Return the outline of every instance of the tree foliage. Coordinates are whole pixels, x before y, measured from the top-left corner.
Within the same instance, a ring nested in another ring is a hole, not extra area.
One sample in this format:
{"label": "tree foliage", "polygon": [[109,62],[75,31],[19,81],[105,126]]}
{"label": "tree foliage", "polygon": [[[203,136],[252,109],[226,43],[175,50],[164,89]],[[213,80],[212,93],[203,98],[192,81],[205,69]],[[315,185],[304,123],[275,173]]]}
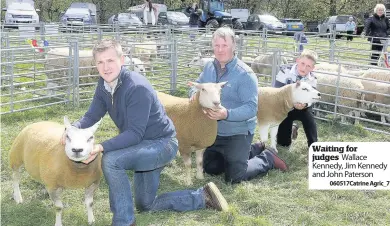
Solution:
{"label": "tree foliage", "polygon": [[[319,21],[330,15],[345,14],[351,14],[356,16],[360,16],[364,13],[372,13],[374,8],[377,3],[383,3],[383,0],[297,0],[226,0],[226,8],[245,8],[249,9],[251,13],[266,13],[281,18],[289,17],[302,19],[304,21]],[[39,13],[42,20],[48,22],[58,22],[62,11],[63,13],[72,2],[82,2],[82,0],[35,0],[36,8],[40,9]],[[97,5],[99,11],[100,23],[107,23],[107,19],[114,14],[120,12],[126,12],[126,9],[134,5],[143,4],[143,0],[89,0],[83,2],[91,2]],[[152,2],[165,3],[169,9],[177,9],[181,7],[191,5],[193,1],[187,0],[152,0]],[[2,1],[2,7],[5,7],[5,1]]]}

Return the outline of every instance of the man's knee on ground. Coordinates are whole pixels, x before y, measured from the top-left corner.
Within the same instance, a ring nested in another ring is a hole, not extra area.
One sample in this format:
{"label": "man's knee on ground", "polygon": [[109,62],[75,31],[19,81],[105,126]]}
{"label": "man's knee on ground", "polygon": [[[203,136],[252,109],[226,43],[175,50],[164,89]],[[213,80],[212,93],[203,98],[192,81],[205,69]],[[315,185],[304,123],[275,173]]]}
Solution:
{"label": "man's knee on ground", "polygon": [[217,161],[213,161],[206,163],[204,161],[203,168],[205,173],[212,175],[219,175],[223,173],[224,171],[224,166],[223,162]]}

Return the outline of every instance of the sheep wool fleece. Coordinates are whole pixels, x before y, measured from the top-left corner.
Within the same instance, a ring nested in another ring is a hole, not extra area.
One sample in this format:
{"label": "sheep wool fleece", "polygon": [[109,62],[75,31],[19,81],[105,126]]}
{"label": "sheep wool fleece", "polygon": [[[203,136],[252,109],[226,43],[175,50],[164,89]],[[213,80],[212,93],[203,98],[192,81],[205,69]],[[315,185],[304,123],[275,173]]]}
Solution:
{"label": "sheep wool fleece", "polygon": [[72,125],[78,128],[88,128],[98,121],[108,112],[111,118],[120,131],[120,134],[102,143],[105,153],[114,150],[122,149],[139,143],[143,140],[152,140],[162,138],[174,137],[176,134],[174,126],[172,121],[166,114],[165,110],[157,97],[157,95],[149,81],[143,76],[138,73],[130,71],[122,66],[113,95],[104,87],[104,80],[100,78],[91,104],[85,115],[78,121]]}
{"label": "sheep wool fleece", "polygon": [[[220,67],[219,63],[216,59],[212,62],[208,62],[205,66],[203,71],[196,82],[201,83],[218,83],[227,81],[227,84],[222,88],[221,97],[221,104],[227,109],[228,115],[227,119],[218,121],[218,136],[229,136],[241,134],[246,135],[249,133],[254,134],[257,119],[256,117],[258,105],[258,86],[257,88],[258,81],[256,76],[250,67],[240,60],[235,56],[232,60],[225,65],[225,70],[219,77],[218,74]],[[190,97],[196,93],[196,88],[192,88],[190,91]]]}

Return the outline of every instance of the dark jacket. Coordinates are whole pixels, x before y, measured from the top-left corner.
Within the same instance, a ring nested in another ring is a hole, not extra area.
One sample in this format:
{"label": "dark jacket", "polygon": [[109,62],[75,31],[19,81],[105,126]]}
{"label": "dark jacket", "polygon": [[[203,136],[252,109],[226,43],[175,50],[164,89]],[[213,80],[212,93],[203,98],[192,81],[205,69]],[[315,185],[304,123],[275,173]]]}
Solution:
{"label": "dark jacket", "polygon": [[199,15],[197,11],[198,9],[199,8],[195,8],[195,9],[191,7],[188,7],[186,10],[186,12],[190,15],[189,24],[190,25],[195,25],[197,26],[199,22],[198,21],[199,19]]}
{"label": "dark jacket", "polygon": [[[365,33],[367,36],[380,37],[386,37],[389,35],[389,31],[390,27],[389,19],[383,15],[380,17],[376,14],[374,14],[374,15],[366,20],[365,29]],[[374,37],[374,43],[375,41],[379,42],[379,39],[375,39]],[[371,41],[370,39],[369,37],[369,41]]]}
{"label": "dark jacket", "polygon": [[166,114],[165,110],[160,102],[154,89],[147,79],[143,76],[135,72],[130,71],[123,67],[118,78],[118,82],[113,97],[104,85],[104,80],[100,78],[91,104],[85,115],[77,122],[72,125],[78,128],[88,128],[98,121],[108,112],[111,118],[119,129],[120,134],[102,143],[105,152],[121,149],[138,144],[143,140],[153,140],[168,137],[172,137],[176,135],[175,128],[172,121]]}

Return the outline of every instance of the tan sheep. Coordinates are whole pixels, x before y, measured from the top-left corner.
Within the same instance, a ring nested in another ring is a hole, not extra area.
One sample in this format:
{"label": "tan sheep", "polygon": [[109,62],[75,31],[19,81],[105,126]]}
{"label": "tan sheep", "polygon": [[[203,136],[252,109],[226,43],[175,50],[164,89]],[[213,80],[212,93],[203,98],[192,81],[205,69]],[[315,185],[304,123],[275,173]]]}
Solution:
{"label": "tan sheep", "polygon": [[[23,202],[19,186],[20,180],[20,168],[23,165],[32,178],[44,184],[56,208],[56,226],[62,225],[62,213],[63,205],[60,197],[63,189],[72,188],[85,188],[85,203],[88,215],[88,223],[91,224],[95,221],[92,209],[94,191],[98,188],[102,174],[101,165],[101,154],[89,164],[85,164],[81,162],[90,156],[94,143],[94,133],[100,124],[98,123],[87,129],[79,129],[72,127],[66,117],[64,119],[65,126],[54,122],[45,121],[32,124],[25,127],[15,139],[10,150],[9,160],[13,175],[14,198],[17,203]],[[65,147],[60,143],[65,127],[67,136]]]}
{"label": "tan sheep", "polygon": [[192,184],[191,169],[191,153],[196,150],[196,158],[197,170],[196,177],[199,179],[203,179],[203,167],[202,163],[203,159],[203,153],[204,149],[212,145],[215,141],[217,134],[217,121],[209,119],[204,113],[202,109],[205,108],[215,109],[220,107],[220,92],[221,88],[226,82],[220,83],[204,83],[200,84],[196,83],[190,83],[191,85],[196,87],[197,91],[194,101],[190,102],[188,98],[181,98],[158,92],[158,97],[165,109],[169,118],[171,118],[175,126],[179,143],[179,151],[183,159],[186,170],[185,184]]}
{"label": "tan sheep", "polygon": [[276,151],[276,138],[278,130],[279,124],[287,117],[288,113],[292,110],[295,103],[313,103],[319,100],[322,95],[310,85],[305,82],[297,82],[297,83],[286,85],[280,88],[266,87],[259,87],[258,102],[259,100],[258,107],[257,117],[261,141],[266,142],[268,139],[268,131],[271,127],[271,145]]}

